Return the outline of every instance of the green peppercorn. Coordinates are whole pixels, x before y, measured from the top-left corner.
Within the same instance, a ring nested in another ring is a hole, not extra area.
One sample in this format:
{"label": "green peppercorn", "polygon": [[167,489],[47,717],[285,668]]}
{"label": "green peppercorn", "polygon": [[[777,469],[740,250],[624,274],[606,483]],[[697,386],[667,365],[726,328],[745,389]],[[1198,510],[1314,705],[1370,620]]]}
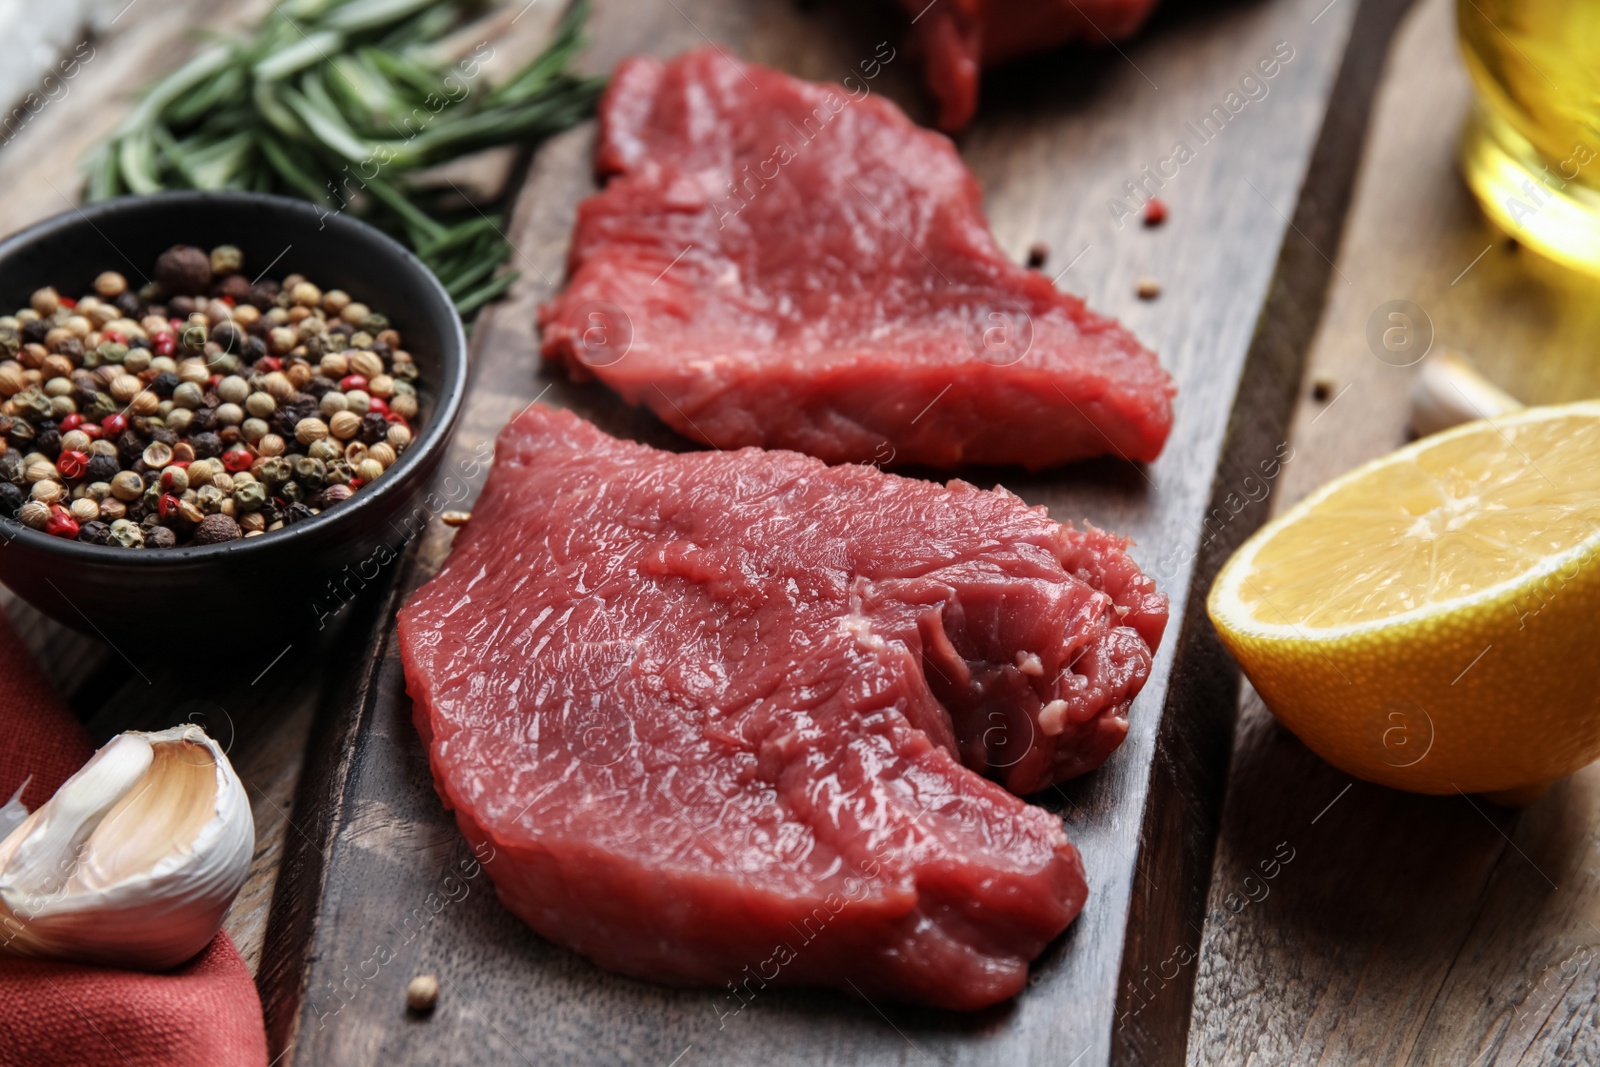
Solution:
{"label": "green peppercorn", "polygon": [[219,510],[223,501],[228,495],[217,485],[213,484],[200,487],[195,493],[195,504],[207,515],[215,513]]}
{"label": "green peppercorn", "polygon": [[308,447],[307,456],[328,463],[342,457],[343,453],[342,447],[338,442],[324,438],[314,442]]}
{"label": "green peppercorn", "polygon": [[266,504],[268,496],[266,486],[260,482],[253,481],[245,483],[236,483],[231,496],[238,511],[246,513],[256,511]]}
{"label": "green peppercorn", "polygon": [[260,461],[259,476],[262,481],[274,486],[287,482],[292,478],[293,470],[291,461],[283,456],[273,456]]}
{"label": "green peppercorn", "polygon": [[225,275],[239,272],[243,269],[244,257],[242,250],[235,246],[229,245],[223,245],[211,250],[209,257],[212,271],[214,275]]}
{"label": "green peppercorn", "polygon": [[326,464],[325,483],[332,485],[345,485],[355,477],[352,466],[348,461],[341,457]]}
{"label": "green peppercorn", "polygon": [[137,549],[144,548],[144,533],[138,524],[122,517],[112,523],[110,529],[110,542],[124,548]]}
{"label": "green peppercorn", "polygon": [[326,466],[322,460],[308,456],[301,456],[294,461],[294,480],[305,488],[314,490],[319,488],[323,485],[326,474]]}
{"label": "green peppercorn", "polygon": [[96,350],[101,362],[108,364],[121,364],[129,352],[128,346],[124,343],[107,341],[100,344]]}
{"label": "green peppercorn", "polygon": [[86,420],[97,422],[120,411],[121,407],[108,393],[96,390],[84,413]]}
{"label": "green peppercorn", "polygon": [[53,407],[50,399],[40,389],[31,387],[11,398],[19,414],[36,422],[52,418]]}

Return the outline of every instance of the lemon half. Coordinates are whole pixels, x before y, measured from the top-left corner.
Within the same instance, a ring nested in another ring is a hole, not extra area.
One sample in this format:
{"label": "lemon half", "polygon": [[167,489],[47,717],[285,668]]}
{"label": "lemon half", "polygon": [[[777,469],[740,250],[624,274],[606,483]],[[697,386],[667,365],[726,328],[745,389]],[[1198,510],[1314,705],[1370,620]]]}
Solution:
{"label": "lemon half", "polygon": [[1521,800],[1600,757],[1600,401],[1522,410],[1427,437],[1337,478],[1258,531],[1223,567],[1210,592],[1207,609],[1223,641],[1273,714],[1319,755],[1356,777],[1422,793],[1490,792]]}

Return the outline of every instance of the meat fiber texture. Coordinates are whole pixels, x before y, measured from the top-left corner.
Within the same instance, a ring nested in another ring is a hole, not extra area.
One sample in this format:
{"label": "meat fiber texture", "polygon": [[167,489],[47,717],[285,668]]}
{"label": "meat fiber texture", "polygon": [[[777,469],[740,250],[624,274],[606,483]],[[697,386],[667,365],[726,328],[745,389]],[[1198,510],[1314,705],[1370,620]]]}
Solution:
{"label": "meat fiber texture", "polygon": [[1057,817],[1006,790],[1029,791],[1097,766],[1117,745],[1166,620],[1166,602],[1110,534],[1062,526],[1004,491],[914,481],[858,465],[832,467],[790,451],[669,453],[612,438],[572,414],[531,406],[500,434],[492,476],[443,569],[400,613],[406,679],[439,792],[480,854],[505,904],[544,936],[627,975],[728,989],[730,1009],[766,984],[817,984],[956,1009],[977,1009],[1019,992],[1032,959],[1075,918],[1087,894],[1080,860]]}
{"label": "meat fiber texture", "polygon": [[977,112],[981,67],[1031,53],[1052,49],[1077,38],[1091,45],[1107,44],[1134,34],[1156,5],[1156,0],[945,0],[929,5],[926,0],[899,0],[914,19],[914,38],[922,55],[926,85],[939,104],[938,121],[940,128],[953,133],[963,130]]}
{"label": "meat fiber texture", "polygon": [[1002,255],[981,212],[981,191],[946,137],[920,128],[861,80],[849,87],[808,82],[704,48],[672,59],[634,58],[621,63],[602,102],[598,169],[608,184],[580,206],[571,248],[567,290],[542,310],[543,352],[581,380],[595,377],[686,435],[723,449],[751,445],[798,450],[826,460],[925,465],[1018,464],[1035,470],[1102,453],[1152,461],[1170,431],[1173,384],[1154,356],[1123,328]]}

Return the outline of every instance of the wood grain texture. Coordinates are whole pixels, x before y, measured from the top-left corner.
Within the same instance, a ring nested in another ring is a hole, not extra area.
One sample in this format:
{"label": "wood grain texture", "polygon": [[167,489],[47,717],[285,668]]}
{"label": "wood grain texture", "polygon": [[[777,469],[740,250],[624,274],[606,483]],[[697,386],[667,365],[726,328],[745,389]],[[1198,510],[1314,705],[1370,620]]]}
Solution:
{"label": "wood grain texture", "polygon": [[[1200,632],[1185,622],[1203,527],[1245,359],[1275,278],[1280,300],[1320,302],[1321,284],[1303,292],[1308,275],[1282,276],[1281,254],[1344,58],[1357,4],[1281,0],[1231,5],[1169,4],[1141,40],[1117,52],[1074,49],[1028,62],[988,79],[983,113],[960,147],[987,190],[986,206],[1003,245],[1018,256],[1038,239],[1055,249],[1049,272],[1100,309],[1120,316],[1156,350],[1181,383],[1177,423],[1163,459],[1146,469],[1112,459],[1034,476],[1011,470],[966,472],[983,484],[1001,483],[1063,519],[1085,519],[1135,536],[1137,556],[1173,598],[1174,621],[1121,751],[1100,771],[1037,799],[1061,814],[1088,867],[1092,896],[1083,917],[1038,962],[1030,990],[1011,1004],[967,1016],[882,1005],[827,992],[767,992],[737,1016],[715,991],[667,989],[611,975],[533,934],[500,907],[433,792],[390,633],[374,638],[372,671],[340,713],[353,718],[321,725],[301,794],[308,841],[291,847],[266,946],[271,1040],[303,1064],[574,1062],[579,1063],[1107,1063],[1113,1056],[1113,1020],[1125,952],[1150,953],[1127,909],[1138,885],[1198,902],[1209,866],[1184,823],[1215,819],[1230,713],[1220,713],[1221,743],[1158,751],[1158,729],[1175,667],[1205,653]],[[591,189],[592,131],[578,130],[547,145],[536,157],[511,230],[524,278],[508,301],[481,319],[474,337],[474,379],[450,464],[471,460],[509,417],[535,396],[576,409],[613,433],[685,448],[651,416],[623,407],[602,389],[573,387],[540,372],[532,326],[534,307],[559,285],[573,208]],[[600,0],[584,64],[602,71],[633,50],[668,54],[712,40],[740,55],[814,78],[840,78],[900,28],[879,9],[799,11],[785,0],[682,0],[630,4]],[[1183,139],[1195,154],[1161,189],[1172,219],[1158,231],[1114,222],[1106,202]],[[1262,98],[1248,102],[1220,134],[1200,144],[1185,124],[1219,106],[1275,47],[1293,49]],[[439,1010],[426,1020],[405,1015],[402,990],[414,973],[437,972],[443,988]],[[928,115],[904,48],[874,88]],[[404,583],[414,587],[439,565],[449,533],[431,528],[413,556]],[[1156,273],[1166,293],[1154,304],[1135,300],[1135,279]],[[1170,1061],[1182,1052],[1167,1029],[1155,1051]],[[460,472],[463,492],[475,493],[482,475]],[[1166,1011],[1187,1015],[1187,987]],[[1169,818],[1146,818],[1154,794]],[[1173,869],[1140,868],[1151,854]],[[1316,216],[1337,229],[1337,209]],[[1285,411],[1293,388],[1276,391]],[[1151,793],[1153,776],[1174,780]]]}
{"label": "wood grain texture", "polygon": [[[1248,691],[1243,702],[1224,819],[1198,962],[1188,1059],[1192,1064],[1593,1064],[1600,1059],[1600,865],[1592,844],[1600,830],[1600,767],[1586,769],[1522,811],[1493,806],[1479,797],[1419,797],[1354,782],[1303,748]],[[1350,218],[1292,433],[1293,455],[1270,503],[1281,510],[1325,480],[1404,441],[1412,368],[1376,359],[1365,338],[1368,317],[1389,299],[1410,299],[1427,311],[1439,344],[1464,349],[1502,386],[1534,402],[1600,395],[1593,350],[1600,323],[1593,285],[1512,247],[1484,221],[1455,169],[1455,141],[1471,92],[1456,51],[1450,0],[1419,0],[1390,55]],[[1330,402],[1313,400],[1309,383],[1320,377],[1333,384]]]}

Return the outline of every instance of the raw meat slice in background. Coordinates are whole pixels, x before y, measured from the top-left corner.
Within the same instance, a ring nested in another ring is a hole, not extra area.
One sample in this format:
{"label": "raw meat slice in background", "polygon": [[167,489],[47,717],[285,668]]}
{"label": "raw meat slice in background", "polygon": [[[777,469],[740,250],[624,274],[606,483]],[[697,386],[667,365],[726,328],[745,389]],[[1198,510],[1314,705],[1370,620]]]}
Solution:
{"label": "raw meat slice in background", "polygon": [[1102,45],[1133,35],[1155,7],[1157,0],[936,0],[898,0],[914,20],[913,35],[924,66],[924,81],[938,103],[938,126],[951,133],[962,131],[977,112],[981,68],[1024,55],[1056,48],[1078,38],[1091,45]]}
{"label": "raw meat slice in background", "polygon": [[728,987],[729,1010],[767,984],[818,984],[950,1008],[975,1009],[1018,993],[1030,962],[1079,912],[1087,892],[1079,859],[1055,815],[1024,802],[978,771],[1024,791],[1091,768],[1116,746],[1166,620],[1166,603],[1112,535],[1062,526],[1007,492],[905,479],[860,465],[833,466],[787,451],[669,453],[612,438],[572,414],[531,406],[501,433],[490,478],[444,568],[400,613],[400,636],[408,687],[439,792],[471,842],[494,849],[487,868],[504,903],[542,934],[618,971],[663,981]]}
{"label": "raw meat slice in background", "polygon": [[735,60],[708,46],[667,61],[637,57],[621,63],[602,103],[598,168],[607,185],[581,205],[571,247],[567,290],[541,310],[544,353],[579,379],[597,377],[631,403],[644,404],[681,433],[721,448],[753,445],[802,451],[826,460],[928,465],[1019,464],[1034,470],[1104,453],[1147,462],[1159,455],[1170,427],[1173,384],[1152,354],[1123,328],[1002,255],[981,212],[981,190],[945,137],[917,126],[879,95],[810,82]]}

